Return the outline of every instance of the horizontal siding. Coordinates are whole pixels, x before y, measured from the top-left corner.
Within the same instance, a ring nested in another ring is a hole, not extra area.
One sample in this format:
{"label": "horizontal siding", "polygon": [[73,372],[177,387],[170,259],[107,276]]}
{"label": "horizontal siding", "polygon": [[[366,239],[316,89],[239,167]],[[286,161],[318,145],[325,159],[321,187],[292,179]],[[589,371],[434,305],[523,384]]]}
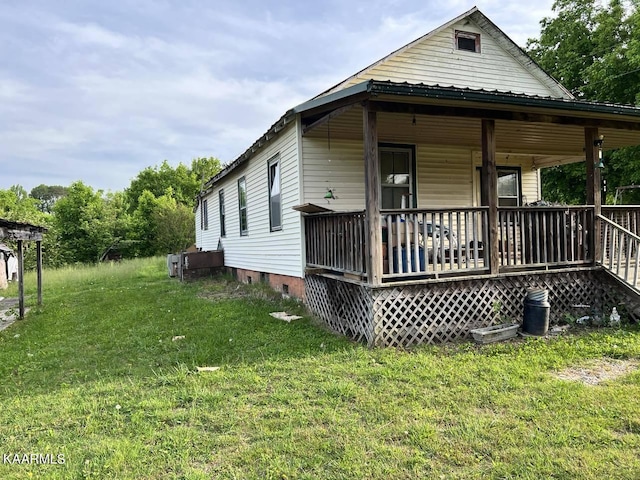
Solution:
{"label": "horizontal siding", "polygon": [[[446,28],[384,61],[364,71],[339,88],[345,88],[369,79],[447,86],[493,90],[544,96],[554,96],[553,92],[545,85],[531,74],[522,64],[496,43],[492,37],[475,25],[461,22],[451,27]],[[481,53],[456,50],[454,43],[455,30],[459,30],[481,34]]]}
{"label": "horizontal siding", "polygon": [[[304,176],[305,202],[321,205],[338,211],[364,209],[365,202],[364,171],[363,151],[361,142],[340,140],[332,141],[330,151],[326,139],[312,138],[304,138],[303,148],[305,161]],[[479,186],[475,168],[481,165],[481,155],[479,151],[466,147],[458,147],[418,144],[416,146],[416,176],[418,197],[417,202],[418,208],[461,207],[479,205]],[[537,170],[532,170],[534,156],[502,154],[497,154],[497,162],[498,166],[515,166],[521,168],[522,178],[522,192],[529,203],[539,199],[539,179]],[[328,188],[332,189],[337,198],[328,202],[323,198]]]}
{"label": "horizontal siding", "polygon": [[417,151],[417,172],[418,208],[461,207],[473,205],[473,193],[471,159],[471,151],[467,149],[431,146],[418,146]]}
{"label": "horizontal siding", "polygon": [[[362,142],[353,140],[330,140],[317,138],[303,137],[303,148],[304,166],[303,187],[305,203],[312,203],[336,210],[353,210],[364,209],[364,171]],[[337,199],[328,201],[324,197],[328,189],[332,190]]]}
{"label": "horizontal siding", "polygon": [[[209,196],[209,230],[202,233],[202,249],[207,250],[215,249],[220,239],[225,252],[225,266],[298,277],[303,277],[300,213],[291,208],[299,203],[299,179],[297,129],[295,122],[279,134],[278,138],[270,142],[245,165],[226,177],[217,185]],[[268,160],[279,154],[281,174],[282,231],[270,232],[268,190]],[[248,236],[240,236],[237,182],[243,175],[246,179],[247,191]],[[226,216],[226,238],[220,238],[218,193],[221,188],[225,190]]]}

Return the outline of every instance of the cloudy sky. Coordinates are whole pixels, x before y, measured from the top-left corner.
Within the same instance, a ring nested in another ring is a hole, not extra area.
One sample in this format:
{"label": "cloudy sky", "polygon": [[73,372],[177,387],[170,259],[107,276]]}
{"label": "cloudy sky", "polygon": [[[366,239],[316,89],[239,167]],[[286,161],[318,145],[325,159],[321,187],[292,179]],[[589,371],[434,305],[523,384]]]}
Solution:
{"label": "cloudy sky", "polygon": [[[0,0],[0,190],[18,183],[28,190],[42,183],[65,185],[79,179],[99,190],[123,190],[141,169],[168,160],[173,166],[199,156],[216,156],[224,163],[234,160],[283,113],[389,53],[475,6],[472,1],[394,0],[237,0],[233,1],[179,0]],[[520,46],[539,33],[539,20],[551,14],[552,1],[487,0],[477,6]]]}

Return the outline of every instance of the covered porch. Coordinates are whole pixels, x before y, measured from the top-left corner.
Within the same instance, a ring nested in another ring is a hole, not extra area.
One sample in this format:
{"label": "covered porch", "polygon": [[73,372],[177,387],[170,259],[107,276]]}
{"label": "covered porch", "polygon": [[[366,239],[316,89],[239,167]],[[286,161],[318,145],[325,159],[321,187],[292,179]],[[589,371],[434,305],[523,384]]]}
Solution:
{"label": "covered porch", "polygon": [[[633,266],[637,264],[637,247],[620,249],[610,242],[613,230],[632,243],[639,232],[628,229],[623,234],[610,225],[616,215],[638,215],[632,211],[611,210],[601,205],[601,165],[603,142],[607,149],[640,144],[640,109],[492,92],[371,81],[343,91],[313,100],[299,109],[304,127],[303,168],[310,171],[325,154],[336,177],[325,182],[328,197],[341,199],[328,204],[332,211],[304,214],[308,299],[334,329],[374,344],[399,345],[446,340],[465,335],[470,328],[492,324],[502,317],[518,318],[526,286],[553,286],[557,306],[566,312],[571,305],[599,303],[601,309],[614,301],[600,288],[604,284],[598,271],[606,261],[627,264],[627,283],[637,286],[637,273],[631,282]],[[585,162],[587,174],[587,204],[582,206],[531,206],[539,198],[539,168],[579,161]],[[389,150],[413,155],[414,173],[389,171]],[[360,180],[339,163],[358,149],[363,161]],[[342,317],[357,318],[356,323],[346,328],[331,311],[346,303],[356,306]],[[305,202],[315,204],[323,189],[307,181],[304,192]],[[446,152],[464,152],[468,152],[468,163],[449,161]],[[508,181],[517,182],[518,190],[509,195]],[[516,173],[509,178],[500,171],[510,166]],[[568,280],[576,293],[559,286]],[[537,198],[525,198],[525,183],[527,187]],[[438,159],[424,153],[437,151],[443,152]],[[451,172],[452,184],[446,185],[447,167]],[[613,251],[626,257],[611,260]],[[436,179],[436,161],[442,171]],[[353,183],[341,184],[341,177]],[[462,195],[460,185],[468,190]],[[361,208],[338,208],[342,205]]]}

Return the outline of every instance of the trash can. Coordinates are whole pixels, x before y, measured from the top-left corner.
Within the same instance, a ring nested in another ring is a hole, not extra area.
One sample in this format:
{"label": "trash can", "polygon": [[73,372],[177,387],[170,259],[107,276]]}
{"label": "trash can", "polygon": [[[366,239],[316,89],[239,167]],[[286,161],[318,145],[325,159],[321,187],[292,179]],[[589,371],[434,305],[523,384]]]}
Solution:
{"label": "trash can", "polygon": [[393,247],[393,271],[396,273],[409,273],[410,269],[413,272],[420,272],[425,271],[424,247],[419,246],[418,257],[416,260],[415,249],[412,247],[409,248],[411,261],[413,268],[409,269],[407,250],[403,245],[401,248],[401,264],[398,266],[397,247]]}
{"label": "trash can", "polygon": [[531,335],[540,336],[546,335],[549,327],[549,317],[550,305],[548,302],[548,290],[535,288],[537,289],[527,289],[527,295],[524,302],[523,332]]}

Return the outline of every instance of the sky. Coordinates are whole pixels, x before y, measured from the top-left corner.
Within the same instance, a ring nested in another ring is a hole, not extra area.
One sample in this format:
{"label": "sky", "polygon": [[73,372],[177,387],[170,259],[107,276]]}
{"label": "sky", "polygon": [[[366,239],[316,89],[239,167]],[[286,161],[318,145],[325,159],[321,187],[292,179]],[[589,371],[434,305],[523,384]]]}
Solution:
{"label": "sky", "polygon": [[[0,190],[18,184],[28,191],[39,184],[67,186],[77,180],[103,191],[123,191],[141,170],[161,164],[166,159],[171,165],[188,164],[196,157],[215,157],[228,164],[241,154],[286,111],[307,100],[395,50],[474,7],[474,1],[392,0],[237,0],[233,1],[179,0],[62,0],[1,0],[0,9]],[[552,1],[488,0],[476,6],[522,48],[529,38],[539,36],[541,19],[552,15]]]}

